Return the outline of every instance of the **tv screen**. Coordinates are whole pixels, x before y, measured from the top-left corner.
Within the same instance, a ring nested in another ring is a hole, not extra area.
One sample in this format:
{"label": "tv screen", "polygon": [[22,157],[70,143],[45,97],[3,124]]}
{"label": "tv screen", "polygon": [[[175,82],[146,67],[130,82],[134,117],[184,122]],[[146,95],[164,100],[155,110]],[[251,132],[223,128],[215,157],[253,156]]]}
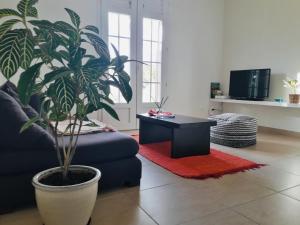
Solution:
{"label": "tv screen", "polygon": [[271,69],[255,69],[251,70],[247,70],[231,71],[230,76],[230,84],[229,93],[230,97],[234,99],[257,100],[263,100],[269,96],[270,77],[271,73]]}

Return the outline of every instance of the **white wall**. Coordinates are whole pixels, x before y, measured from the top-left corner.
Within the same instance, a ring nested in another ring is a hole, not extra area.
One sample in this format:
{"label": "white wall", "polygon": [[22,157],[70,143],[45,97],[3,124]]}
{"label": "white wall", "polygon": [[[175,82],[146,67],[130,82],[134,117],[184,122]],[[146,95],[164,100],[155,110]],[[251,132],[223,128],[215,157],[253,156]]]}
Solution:
{"label": "white wall", "polygon": [[222,70],[223,30],[224,0],[170,0],[168,6],[164,6],[166,10],[165,15],[166,19],[165,24],[166,30],[165,35],[165,43],[168,50],[164,58],[165,72],[167,75],[167,94],[170,98],[167,107],[168,110],[178,113],[189,115],[206,117],[209,109],[209,90],[211,81],[218,81]]}
{"label": "white wall", "polygon": [[[287,98],[288,94],[286,90],[282,87],[282,80],[286,75],[296,78],[296,74],[300,71],[300,0],[225,0],[224,40],[224,70],[222,78],[224,91],[228,93],[229,74],[230,70],[238,69],[257,68],[272,68],[271,89],[270,98],[281,97]],[[300,131],[300,111],[284,109],[236,105],[227,105],[224,111],[231,112],[240,112],[252,115],[258,118],[260,125],[270,127],[296,131]]]}
{"label": "white wall", "polygon": [[[168,87],[165,91],[166,95],[170,96],[168,109],[178,113],[199,116],[207,116],[209,101],[209,88],[210,82],[219,80],[219,76],[222,68],[223,32],[224,0],[165,0],[165,43],[168,50],[165,55],[164,67],[163,71]],[[99,25],[100,23],[100,0],[88,0],[84,1],[80,0],[40,0],[38,5],[40,17],[53,20],[64,19],[68,19],[63,7],[69,7],[79,13],[85,23]],[[16,0],[1,0],[0,8],[14,8],[18,1]],[[4,78],[0,77],[0,84],[4,82]]]}
{"label": "white wall", "polygon": [[[89,24],[100,26],[100,0],[84,0],[86,1],[78,0],[40,0],[37,6],[39,13],[39,19],[46,19],[54,21],[61,20],[67,20],[69,19],[68,15],[64,9],[65,8],[70,8],[77,12],[81,16],[82,24],[85,25]],[[0,4],[0,8],[16,8],[16,6],[19,1],[17,0],[1,0]],[[0,79],[0,85],[6,81],[1,74]],[[16,77],[11,80],[15,81],[17,79],[17,75]]]}

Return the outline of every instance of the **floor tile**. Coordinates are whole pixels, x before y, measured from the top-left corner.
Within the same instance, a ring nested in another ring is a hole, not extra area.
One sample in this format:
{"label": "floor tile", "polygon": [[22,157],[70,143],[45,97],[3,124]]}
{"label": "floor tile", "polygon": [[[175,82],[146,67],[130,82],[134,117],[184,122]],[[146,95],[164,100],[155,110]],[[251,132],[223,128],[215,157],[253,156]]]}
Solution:
{"label": "floor tile", "polygon": [[164,225],[168,224],[173,225],[182,223],[208,214],[225,208],[226,206],[219,201],[221,197],[221,193],[216,193],[212,190],[208,189],[201,189],[196,187],[192,185],[180,183],[175,183],[177,184],[172,184],[161,187],[145,190],[138,193],[131,194],[131,199],[135,199],[138,204],[154,218],[159,224]]}
{"label": "floor tile", "polygon": [[257,225],[257,224],[243,216],[237,213],[230,210],[226,210],[212,214],[209,215],[193,221],[182,224],[183,225]]}
{"label": "floor tile", "polygon": [[300,186],[296,186],[296,187],[288,189],[282,192],[281,193],[295,199],[300,201]]}
{"label": "floor tile", "polygon": [[175,183],[178,181],[179,177],[175,176],[177,175],[172,174],[161,168],[155,165],[145,165],[147,166],[143,166],[143,172],[140,187],[141,190],[149,189],[151,188],[163,186],[169,184]]}
{"label": "floor tile", "polygon": [[283,158],[272,163],[273,166],[280,169],[293,174],[296,175],[300,176],[300,156],[293,156],[291,157]]}
{"label": "floor tile", "polygon": [[0,215],[0,225],[41,225],[42,223],[38,212],[37,209],[30,209],[26,210],[21,210],[13,213],[2,215]]}
{"label": "floor tile", "polygon": [[96,204],[92,218],[92,225],[121,225],[119,224],[126,225],[152,225],[156,224],[152,219],[129,198],[124,194],[119,194],[121,195],[111,197],[107,197],[103,199],[100,196]]}
{"label": "floor tile", "polygon": [[300,225],[300,202],[286,196],[280,194],[276,194],[259,200],[257,200],[239,207],[234,208],[235,211],[247,217],[261,225]]}
{"label": "floor tile", "polygon": [[267,166],[260,169],[246,172],[244,178],[248,179],[256,183],[264,186],[276,191],[282,191],[289,188],[299,185],[300,185],[300,176],[298,176],[280,169],[273,166]]}

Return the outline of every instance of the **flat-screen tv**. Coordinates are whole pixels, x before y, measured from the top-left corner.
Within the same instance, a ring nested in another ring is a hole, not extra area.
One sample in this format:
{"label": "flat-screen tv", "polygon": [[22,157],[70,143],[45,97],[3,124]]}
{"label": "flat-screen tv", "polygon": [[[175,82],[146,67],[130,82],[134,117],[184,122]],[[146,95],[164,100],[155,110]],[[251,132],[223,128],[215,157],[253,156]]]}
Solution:
{"label": "flat-screen tv", "polygon": [[247,70],[231,71],[230,76],[230,82],[229,95],[232,99],[249,100],[263,100],[269,97],[270,77],[271,73],[271,69],[254,69],[252,70]]}

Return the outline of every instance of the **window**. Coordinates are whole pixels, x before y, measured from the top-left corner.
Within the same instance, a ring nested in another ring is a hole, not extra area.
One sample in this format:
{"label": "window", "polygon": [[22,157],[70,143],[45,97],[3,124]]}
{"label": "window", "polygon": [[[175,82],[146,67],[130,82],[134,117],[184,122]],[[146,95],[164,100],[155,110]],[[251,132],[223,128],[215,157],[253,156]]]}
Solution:
{"label": "window", "polygon": [[163,21],[149,18],[143,18],[143,61],[146,65],[143,65],[143,92],[142,90],[143,98],[143,103],[159,102],[161,98],[161,69],[162,47],[162,22]]}
{"label": "window", "polygon": [[[121,55],[125,55],[129,57],[130,59],[131,53],[130,49],[131,35],[131,19],[130,15],[123,14],[111,12],[109,12],[108,17],[108,25],[109,23],[108,30],[108,39],[110,46],[109,46],[111,57],[114,58],[115,54],[113,49],[111,45],[114,45]],[[111,89],[111,97],[115,103],[124,103],[126,102],[119,90],[113,87]],[[125,70],[130,76],[130,63],[126,63],[125,66]]]}

